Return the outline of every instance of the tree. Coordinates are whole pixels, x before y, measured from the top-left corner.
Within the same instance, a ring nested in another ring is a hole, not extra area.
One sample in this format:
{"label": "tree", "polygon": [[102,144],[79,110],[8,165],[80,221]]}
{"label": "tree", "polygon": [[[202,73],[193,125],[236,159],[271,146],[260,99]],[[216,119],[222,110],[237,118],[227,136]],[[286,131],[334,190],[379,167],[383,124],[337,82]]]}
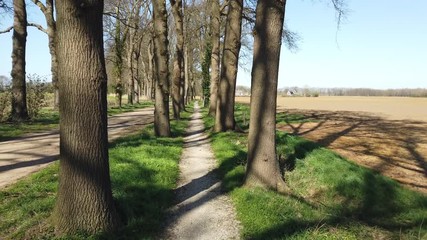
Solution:
{"label": "tree", "polygon": [[209,103],[210,99],[210,80],[211,82],[209,68],[210,67],[212,52],[212,48],[210,43],[208,39],[208,41],[205,48],[205,53],[202,64],[201,69],[202,67],[202,83],[203,97],[204,107],[206,107]]}
{"label": "tree", "polygon": [[183,75],[184,59],[184,42],[183,21],[182,4],[182,0],[170,0],[172,7],[172,12],[174,17],[175,27],[177,38],[175,58],[173,64],[172,94],[173,115],[175,119],[180,119],[180,113],[181,109],[180,102],[182,101],[181,92],[182,86],[184,83]]}
{"label": "tree", "polygon": [[211,0],[211,26],[210,24],[211,29],[211,33],[212,53],[210,66],[211,70],[210,74],[210,100],[209,115],[215,115],[217,102],[218,87],[220,72],[220,13],[220,7],[219,0]]}
{"label": "tree", "polygon": [[236,123],[234,118],[235,90],[239,55],[241,43],[240,39],[241,37],[242,14],[243,6],[243,0],[230,0],[229,2],[225,34],[224,47],[221,68],[221,75],[219,84],[217,106],[214,130],[218,132],[220,131],[235,130],[236,128]]}
{"label": "tree", "polygon": [[153,0],[153,15],[155,36],[154,39],[154,57],[155,79],[156,82],[155,87],[155,110],[154,117],[155,135],[165,137],[170,136],[169,106],[169,85],[168,81],[169,77],[168,63],[169,59],[168,51],[167,14],[165,0]]}
{"label": "tree", "polygon": [[113,231],[121,224],[115,209],[112,196],[109,169],[107,119],[107,81],[104,55],[102,22],[103,0],[84,0],[80,1],[66,0],[56,1],[57,23],[57,47],[58,69],[60,97],[60,162],[58,194],[54,214],[57,234],[83,232],[93,233],[101,231]]}
{"label": "tree", "polygon": [[45,17],[46,22],[47,26],[47,29],[44,29],[40,26],[36,26],[48,35],[48,42],[49,50],[51,57],[51,66],[52,82],[54,89],[54,106],[57,107],[59,106],[58,86],[57,65],[56,50],[55,46],[56,26],[56,21],[54,17],[54,0],[46,0],[46,4],[44,4],[38,0],[32,0],[33,3],[37,5]]}
{"label": "tree", "polygon": [[285,192],[285,183],[279,167],[279,163],[276,157],[276,121],[277,89],[279,62],[282,33],[282,28],[284,20],[286,0],[259,0],[256,9],[256,19],[254,33],[254,54],[252,70],[251,107],[248,146],[248,161],[246,169],[245,186],[259,186]]}
{"label": "tree", "polygon": [[26,66],[25,57],[26,49],[27,27],[27,16],[25,2],[24,0],[13,0],[14,13],[13,32],[12,69],[11,73],[12,81],[12,104],[11,121],[23,121],[29,118],[27,109],[26,96],[26,77],[25,64]]}

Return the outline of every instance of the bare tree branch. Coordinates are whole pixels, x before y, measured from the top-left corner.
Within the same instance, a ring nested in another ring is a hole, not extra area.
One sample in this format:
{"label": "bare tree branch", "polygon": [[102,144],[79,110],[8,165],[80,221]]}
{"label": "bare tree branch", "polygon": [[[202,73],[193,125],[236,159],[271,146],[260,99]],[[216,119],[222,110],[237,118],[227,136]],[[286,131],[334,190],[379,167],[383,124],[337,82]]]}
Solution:
{"label": "bare tree branch", "polygon": [[345,18],[347,12],[346,3],[345,5],[345,0],[331,0],[332,3],[336,12],[337,24],[337,28],[339,31],[342,20]]}
{"label": "bare tree branch", "polygon": [[27,26],[30,26],[35,27],[39,30],[47,34],[48,34],[46,29],[45,29],[40,25],[36,23],[27,23]]}
{"label": "bare tree branch", "polygon": [[38,0],[32,0],[33,3],[37,5],[44,14],[46,14],[47,9],[45,5],[41,2]]}
{"label": "bare tree branch", "polygon": [[13,28],[13,26],[8,27],[7,29],[0,31],[0,34],[2,34],[10,32]]}

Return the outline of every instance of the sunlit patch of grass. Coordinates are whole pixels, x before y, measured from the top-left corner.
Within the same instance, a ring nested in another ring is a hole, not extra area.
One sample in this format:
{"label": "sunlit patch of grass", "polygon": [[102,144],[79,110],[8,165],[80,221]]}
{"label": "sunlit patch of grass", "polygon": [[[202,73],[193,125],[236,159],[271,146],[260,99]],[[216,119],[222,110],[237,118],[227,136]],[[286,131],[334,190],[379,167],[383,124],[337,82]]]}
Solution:
{"label": "sunlit patch of grass", "polygon": [[[68,236],[67,239],[148,239],[157,236],[162,224],[165,211],[172,204],[173,192],[179,172],[178,165],[182,150],[183,140],[182,136],[188,123],[191,112],[184,112],[181,121],[171,121],[171,127],[174,138],[156,138],[153,133],[153,127],[149,126],[142,131],[134,135],[118,139],[110,145],[110,173],[112,184],[112,189],[117,208],[124,223],[124,227],[114,234],[89,236],[82,234]],[[55,201],[58,181],[58,163],[54,163],[42,170],[0,191],[0,239],[54,239],[53,226],[50,220]]]}
{"label": "sunlit patch of grass", "polygon": [[[258,189],[250,189],[242,187],[247,151],[247,134],[227,132],[225,133],[210,133],[212,140],[212,147],[217,160],[223,182],[224,189],[230,193],[237,211],[238,217],[243,226],[242,237],[246,239],[422,239],[427,238],[427,196],[402,187],[398,183],[371,170],[357,165],[327,149],[305,139],[282,132],[277,132],[277,143],[278,153],[282,159],[281,165],[285,171],[285,180],[291,190],[291,194],[281,195],[270,190]],[[213,118],[204,116],[207,128],[213,127]],[[299,116],[288,116],[287,119],[301,120]]]}
{"label": "sunlit patch of grass", "polygon": [[112,107],[108,108],[108,115],[110,116],[126,112],[131,112],[136,110],[137,109],[150,107],[154,107],[154,103],[151,101],[144,101],[142,102],[133,104],[123,104],[121,108],[119,107]]}

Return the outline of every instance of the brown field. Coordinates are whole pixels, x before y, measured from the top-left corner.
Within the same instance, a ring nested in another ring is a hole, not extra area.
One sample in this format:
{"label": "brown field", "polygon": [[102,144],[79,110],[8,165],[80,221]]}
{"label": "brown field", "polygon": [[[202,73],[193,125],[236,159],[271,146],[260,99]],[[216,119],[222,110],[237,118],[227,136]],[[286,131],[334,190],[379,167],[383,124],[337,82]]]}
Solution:
{"label": "brown field", "polygon": [[[319,143],[326,147],[359,164],[373,169],[385,175],[390,177],[411,188],[422,192],[427,193],[427,98],[368,97],[320,97],[316,98],[294,97],[278,97],[278,112],[283,112],[301,114],[311,121],[305,123],[291,124],[278,124],[278,129],[287,131]],[[236,101],[249,103],[249,97],[238,97]]]}

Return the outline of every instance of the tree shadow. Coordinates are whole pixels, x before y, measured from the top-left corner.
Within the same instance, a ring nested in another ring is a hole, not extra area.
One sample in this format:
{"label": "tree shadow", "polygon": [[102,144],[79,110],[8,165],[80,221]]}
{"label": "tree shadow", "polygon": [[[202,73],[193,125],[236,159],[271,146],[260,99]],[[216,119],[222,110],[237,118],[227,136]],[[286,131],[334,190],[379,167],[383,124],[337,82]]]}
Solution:
{"label": "tree shadow", "polygon": [[279,122],[278,128],[309,139],[325,147],[327,147],[352,160],[358,162],[392,178],[418,191],[427,192],[427,122],[408,120],[392,120],[383,118],[366,113],[342,111],[321,111],[288,109],[284,114],[291,115],[295,114],[304,116],[306,121],[295,123],[283,121]]}
{"label": "tree shadow", "polygon": [[[168,186],[164,181],[159,179],[160,172],[137,159],[141,157],[137,155],[122,155],[116,154],[113,159],[117,163],[115,168],[112,169],[111,179],[113,194],[118,211],[121,218],[124,222],[124,226],[116,232],[112,234],[103,234],[98,238],[103,239],[148,239],[153,238],[159,234],[165,217],[166,211],[172,204],[174,193],[172,186]],[[146,133],[119,139],[111,144],[111,148],[118,147],[122,148],[144,146],[142,145],[163,147],[166,146],[177,146],[177,140],[168,138],[156,138]],[[154,156],[157,152],[151,152],[149,156]],[[161,164],[169,165],[162,160]]]}

